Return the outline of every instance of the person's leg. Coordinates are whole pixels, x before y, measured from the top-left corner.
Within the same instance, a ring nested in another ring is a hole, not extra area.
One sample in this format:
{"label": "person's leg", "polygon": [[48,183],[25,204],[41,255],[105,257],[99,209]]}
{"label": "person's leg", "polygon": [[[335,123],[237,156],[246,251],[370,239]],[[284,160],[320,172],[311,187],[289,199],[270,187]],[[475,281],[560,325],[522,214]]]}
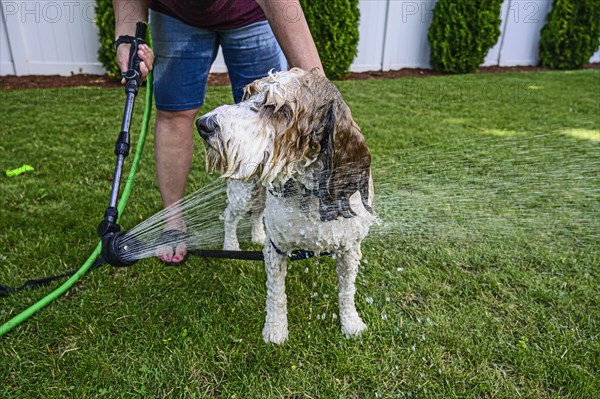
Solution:
{"label": "person's leg", "polygon": [[187,178],[192,164],[194,143],[193,122],[199,108],[195,108],[187,111],[171,111],[157,110],[154,142],[155,148],[155,158],[159,190],[165,207],[169,206],[184,197]]}
{"label": "person's leg", "polygon": [[[155,156],[158,184],[164,207],[169,207],[184,197],[187,178],[192,164],[194,143],[194,119],[204,100],[209,70],[218,50],[218,38],[215,33],[186,25],[176,19],[151,11],[150,16],[150,23],[153,35],[155,57],[154,72],[154,92],[157,110],[155,133]],[[179,243],[175,250],[169,246],[161,246],[156,253],[164,261],[177,263],[183,259],[186,253],[185,243]],[[186,231],[182,216],[174,212],[164,226],[165,230]]]}
{"label": "person's leg", "polygon": [[262,21],[241,28],[219,31],[220,41],[232,86],[233,97],[236,103],[242,100],[244,87],[255,80],[267,76],[270,70],[277,71],[287,70],[287,62],[272,32],[268,22]]}
{"label": "person's leg", "polygon": [[[185,111],[171,111],[157,110],[154,142],[155,148],[155,159],[159,191],[160,191],[164,208],[171,206],[184,196],[187,179],[192,164],[194,143],[193,136],[193,121],[198,111],[198,108]],[[173,252],[173,247],[165,245],[158,248],[157,255],[163,261],[177,263],[186,257],[186,243],[179,243]],[[165,222],[164,231],[170,230],[185,231],[186,227],[180,214],[174,213]]]}

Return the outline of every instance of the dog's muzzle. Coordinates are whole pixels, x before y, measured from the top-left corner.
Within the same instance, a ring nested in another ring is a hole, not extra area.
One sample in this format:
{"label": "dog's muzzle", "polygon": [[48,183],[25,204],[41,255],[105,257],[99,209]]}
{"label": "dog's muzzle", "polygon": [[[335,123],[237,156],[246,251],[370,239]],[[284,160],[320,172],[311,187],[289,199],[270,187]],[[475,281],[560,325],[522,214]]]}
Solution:
{"label": "dog's muzzle", "polygon": [[200,135],[204,140],[207,140],[216,133],[217,125],[214,114],[209,116],[204,116],[197,119],[196,124],[197,129]]}

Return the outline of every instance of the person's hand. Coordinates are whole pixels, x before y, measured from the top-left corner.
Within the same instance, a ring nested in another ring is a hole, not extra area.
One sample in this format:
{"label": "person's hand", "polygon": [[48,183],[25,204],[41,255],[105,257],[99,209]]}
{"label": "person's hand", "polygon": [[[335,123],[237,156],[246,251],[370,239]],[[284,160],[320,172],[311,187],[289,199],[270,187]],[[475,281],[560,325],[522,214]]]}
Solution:
{"label": "person's hand", "polygon": [[[140,72],[143,80],[146,80],[147,75],[152,69],[153,64],[154,60],[154,54],[152,50],[149,46],[145,44],[141,44],[138,48],[138,55],[140,59]],[[131,44],[125,43],[118,46],[116,56],[118,65],[122,73],[123,72],[127,72],[129,65],[129,53],[131,48]],[[120,83],[125,83],[124,77]]]}

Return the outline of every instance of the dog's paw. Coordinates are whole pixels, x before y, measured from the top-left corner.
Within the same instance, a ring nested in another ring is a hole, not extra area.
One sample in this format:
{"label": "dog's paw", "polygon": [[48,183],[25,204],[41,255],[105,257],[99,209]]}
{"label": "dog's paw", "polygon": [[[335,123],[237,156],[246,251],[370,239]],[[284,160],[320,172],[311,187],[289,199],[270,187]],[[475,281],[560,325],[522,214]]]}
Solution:
{"label": "dog's paw", "polygon": [[228,251],[240,251],[240,249],[239,242],[236,240],[225,240],[224,243],[223,250]]}
{"label": "dog's paw", "polygon": [[342,331],[347,337],[356,336],[360,334],[367,329],[367,326],[358,315],[356,315],[351,317],[347,317],[342,319]]}
{"label": "dog's paw", "polygon": [[266,322],[263,328],[262,334],[264,342],[267,343],[281,344],[287,340],[288,336],[288,328],[287,323]]}
{"label": "dog's paw", "polygon": [[252,232],[252,242],[257,244],[264,245],[266,240],[266,234],[264,228],[261,223],[261,227],[253,227]]}

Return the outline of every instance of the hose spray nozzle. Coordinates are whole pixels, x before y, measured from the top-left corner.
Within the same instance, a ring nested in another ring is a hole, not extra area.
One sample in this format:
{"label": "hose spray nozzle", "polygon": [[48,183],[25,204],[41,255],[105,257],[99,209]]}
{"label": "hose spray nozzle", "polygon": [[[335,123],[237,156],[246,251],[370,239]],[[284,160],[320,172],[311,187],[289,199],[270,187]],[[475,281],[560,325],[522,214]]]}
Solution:
{"label": "hose spray nozzle", "polygon": [[130,235],[128,237],[126,231],[119,231],[112,233],[108,233],[102,236],[102,256],[106,262],[113,266],[130,266],[136,263],[139,260],[131,256],[131,250],[135,247],[139,247],[140,243],[135,237]]}

